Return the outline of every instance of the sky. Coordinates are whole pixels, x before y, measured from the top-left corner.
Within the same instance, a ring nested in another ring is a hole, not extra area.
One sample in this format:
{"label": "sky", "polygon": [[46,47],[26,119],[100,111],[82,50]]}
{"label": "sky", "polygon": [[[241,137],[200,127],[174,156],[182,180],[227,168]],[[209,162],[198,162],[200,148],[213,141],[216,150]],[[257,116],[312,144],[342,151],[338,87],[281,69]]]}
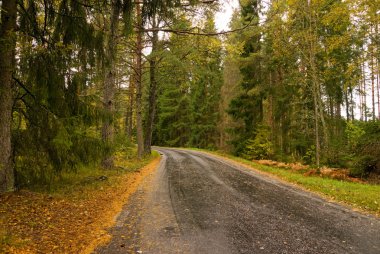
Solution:
{"label": "sky", "polygon": [[233,9],[238,7],[239,5],[239,1],[237,0],[220,0],[221,4],[221,9],[220,11],[216,13],[215,20],[216,27],[219,32],[224,30],[225,31],[229,30],[229,25],[228,27],[233,11]]}

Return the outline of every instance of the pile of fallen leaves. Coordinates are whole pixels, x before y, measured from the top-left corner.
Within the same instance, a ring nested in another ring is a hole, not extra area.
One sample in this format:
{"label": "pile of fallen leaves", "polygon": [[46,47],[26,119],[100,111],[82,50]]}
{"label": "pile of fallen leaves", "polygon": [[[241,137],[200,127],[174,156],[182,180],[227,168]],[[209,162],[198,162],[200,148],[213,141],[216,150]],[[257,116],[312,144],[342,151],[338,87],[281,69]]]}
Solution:
{"label": "pile of fallen leaves", "polygon": [[110,237],[106,230],[114,224],[116,216],[121,210],[131,194],[136,191],[137,187],[144,177],[153,172],[159,161],[159,157],[140,170],[119,175],[107,180],[96,189],[81,189],[81,193],[74,193],[70,196],[55,196],[27,191],[21,191],[0,196],[0,252],[9,253],[90,253],[97,245],[108,241]]}
{"label": "pile of fallen leaves", "polygon": [[318,173],[317,170],[310,167],[306,165],[304,165],[300,163],[286,163],[269,160],[255,160],[253,161],[257,163],[263,165],[289,169],[295,171],[300,171],[306,176],[318,176],[347,181],[364,183],[366,182],[361,179],[355,178],[350,176],[349,174],[349,170],[347,169],[335,168],[321,167]]}

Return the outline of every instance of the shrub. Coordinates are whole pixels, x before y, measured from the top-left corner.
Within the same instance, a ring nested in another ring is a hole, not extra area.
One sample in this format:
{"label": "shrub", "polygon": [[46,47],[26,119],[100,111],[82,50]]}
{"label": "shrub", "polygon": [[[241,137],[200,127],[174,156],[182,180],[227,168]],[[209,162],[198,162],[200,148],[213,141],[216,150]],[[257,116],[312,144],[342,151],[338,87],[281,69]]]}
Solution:
{"label": "shrub", "polygon": [[273,145],[271,141],[269,140],[270,132],[269,128],[265,127],[266,126],[261,126],[257,129],[256,134],[254,139],[248,139],[245,143],[244,151],[242,153],[242,157],[248,159],[248,160],[257,159],[264,159],[271,158],[273,155]]}
{"label": "shrub", "polygon": [[372,156],[366,155],[360,157],[354,161],[354,165],[350,170],[350,175],[356,177],[367,177],[369,174],[370,173],[375,171],[377,162],[377,159]]}
{"label": "shrub", "polygon": [[[371,121],[369,122],[360,122],[356,123],[362,130],[353,140],[351,149],[354,156],[354,161],[353,166],[351,169],[351,175],[360,176],[366,176],[370,173],[375,173],[380,174],[380,121]],[[359,129],[355,127],[356,131]]]}

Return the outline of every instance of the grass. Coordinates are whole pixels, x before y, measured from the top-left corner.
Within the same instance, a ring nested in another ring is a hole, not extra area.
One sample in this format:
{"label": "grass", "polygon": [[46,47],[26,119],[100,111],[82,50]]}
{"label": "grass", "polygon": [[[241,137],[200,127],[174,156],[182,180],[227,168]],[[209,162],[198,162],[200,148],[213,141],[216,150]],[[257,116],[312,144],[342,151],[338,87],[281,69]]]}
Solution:
{"label": "grass", "polygon": [[380,216],[380,185],[350,182],[346,181],[320,177],[318,176],[305,176],[302,172],[298,172],[293,170],[263,165],[221,152],[198,149],[191,149],[206,152],[224,157],[248,166],[260,171],[268,173],[288,182],[293,183],[315,193],[321,194],[331,200],[344,203],[361,211],[366,212]]}
{"label": "grass", "polygon": [[137,171],[146,165],[155,158],[156,158],[160,155],[155,151],[153,151],[151,156],[148,156],[140,160],[137,157],[128,155],[130,152],[117,151],[114,156],[115,169],[109,170],[104,170],[98,165],[94,165],[80,166],[76,172],[66,172],[52,182],[51,186],[47,191],[43,189],[39,190],[54,196],[72,197],[75,196],[77,198],[88,191],[100,188],[104,185],[113,185],[117,178],[127,173],[132,173]]}
{"label": "grass", "polygon": [[64,173],[59,179],[55,179],[49,190],[40,189],[36,190],[32,189],[0,195],[0,253],[91,253],[97,244],[106,242],[110,237],[105,229],[113,225],[115,217],[138,187],[140,182],[154,170],[159,161],[159,155],[156,151],[150,156],[140,160],[132,157],[130,152],[122,152],[115,153],[115,163],[116,169],[110,170],[103,170],[98,166],[90,166],[79,168],[76,173]]}

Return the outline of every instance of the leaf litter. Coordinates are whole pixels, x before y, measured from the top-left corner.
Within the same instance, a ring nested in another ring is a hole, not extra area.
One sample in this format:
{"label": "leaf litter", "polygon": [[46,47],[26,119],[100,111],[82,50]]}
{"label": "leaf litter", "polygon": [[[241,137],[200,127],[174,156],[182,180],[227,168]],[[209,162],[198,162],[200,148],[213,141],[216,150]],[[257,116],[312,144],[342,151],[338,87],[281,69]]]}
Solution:
{"label": "leaf litter", "polygon": [[0,196],[0,252],[7,253],[90,253],[99,245],[106,244],[110,239],[107,229],[114,225],[117,216],[128,199],[137,189],[142,180],[156,169],[160,159],[156,157],[152,162],[141,169],[134,172],[126,172],[101,183],[97,188],[84,188],[77,192],[73,192],[70,196],[66,195],[60,195],[56,196],[24,190],[6,194]]}

